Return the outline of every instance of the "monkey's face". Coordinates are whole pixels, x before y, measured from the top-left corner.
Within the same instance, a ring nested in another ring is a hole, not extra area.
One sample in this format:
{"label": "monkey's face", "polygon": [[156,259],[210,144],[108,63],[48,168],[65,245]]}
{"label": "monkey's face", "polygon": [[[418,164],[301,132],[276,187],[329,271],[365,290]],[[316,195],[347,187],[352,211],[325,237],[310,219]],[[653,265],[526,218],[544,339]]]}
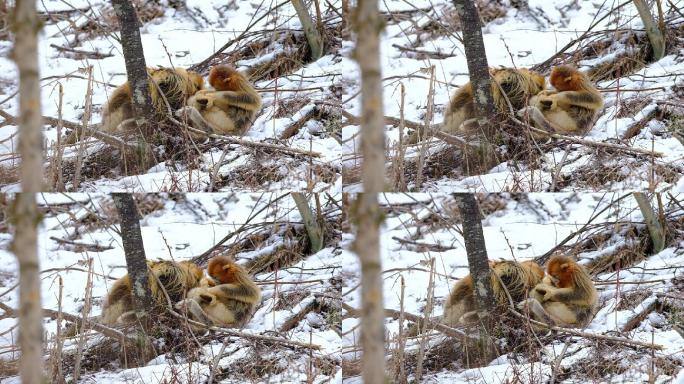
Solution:
{"label": "monkey's face", "polygon": [[564,288],[568,287],[572,285],[572,266],[568,263],[557,260],[551,260],[547,268],[547,274],[553,285],[560,288]]}

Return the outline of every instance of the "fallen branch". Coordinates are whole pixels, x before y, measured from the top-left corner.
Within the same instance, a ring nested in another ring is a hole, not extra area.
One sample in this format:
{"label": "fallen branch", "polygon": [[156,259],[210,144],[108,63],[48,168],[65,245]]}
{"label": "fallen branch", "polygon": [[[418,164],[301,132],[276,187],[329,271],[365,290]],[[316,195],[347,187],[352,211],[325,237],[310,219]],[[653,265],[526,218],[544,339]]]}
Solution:
{"label": "fallen branch", "polygon": [[[219,140],[226,141],[230,143],[250,147],[263,148],[296,155],[301,155],[315,157],[321,157],[320,153],[271,144],[249,141],[205,132],[191,127],[186,127],[189,131]],[[85,132],[111,146],[128,150],[137,151],[138,147],[134,144],[128,143],[121,139],[103,132],[99,130],[99,125],[94,125],[84,128],[81,124],[65,120],[60,121],[64,127],[70,130],[76,130],[82,133]],[[51,117],[43,116],[44,124],[55,125],[59,124],[59,120]],[[17,121],[15,117],[1,110],[0,111],[0,116],[11,122]],[[176,120],[174,123],[184,125]]]}
{"label": "fallen branch", "polygon": [[286,140],[297,134],[302,127],[306,124],[306,122],[313,118],[320,112],[318,106],[316,105],[308,111],[302,116],[285,129],[280,135],[279,138],[281,140]]}
{"label": "fallen branch", "polygon": [[86,248],[87,250],[95,252],[102,252],[102,251],[114,249],[115,247],[96,244],[92,244],[84,243],[73,241],[62,239],[52,236],[49,238],[60,244],[71,245],[73,246]]}
{"label": "fallen branch", "polygon": [[657,299],[652,301],[649,305],[645,306],[642,310],[633,315],[623,326],[621,329],[622,332],[627,332],[631,331],[637,327],[651,312],[657,309],[661,305]]}
{"label": "fallen branch", "polygon": [[[639,154],[657,157],[663,157],[662,153],[658,152],[609,143],[597,142],[576,137],[547,132],[547,131],[531,126],[513,117],[513,121],[530,129],[530,131],[556,139],[569,141],[575,143],[593,147],[605,148],[630,153]],[[429,131],[436,137],[450,144],[477,148],[478,144],[469,142],[457,136],[447,134],[440,131],[441,124],[434,124],[429,127]],[[359,118],[346,111],[342,110],[342,114],[349,120],[351,124],[357,125],[361,123]],[[415,129],[424,129],[424,124],[404,120],[405,127]],[[400,119],[392,117],[385,116],[385,124],[400,125]]]}
{"label": "fallen branch", "polygon": [[317,152],[303,150],[276,145],[239,139],[229,136],[225,136],[207,132],[203,130],[195,128],[186,124],[184,124],[173,118],[170,118],[171,121],[184,129],[186,129],[190,132],[211,138],[228,142],[234,144],[250,147],[269,149],[284,153],[295,155],[301,155],[313,157],[321,157],[321,153]]}
{"label": "fallen branch", "polygon": [[[462,138],[457,136],[448,134],[440,130],[443,124],[434,124],[429,127],[427,131],[436,137],[450,144],[462,147],[478,148],[480,144],[469,142]],[[348,121],[351,125],[360,125],[360,118],[340,108],[342,114]],[[419,123],[407,120],[403,121],[404,126],[412,129],[425,131],[425,126],[423,123]],[[384,116],[385,124],[388,125],[398,126],[402,123],[401,119],[389,116]]]}
{"label": "fallen branch", "polygon": [[84,56],[90,59],[94,59],[96,60],[111,57],[115,55],[107,53],[103,53],[96,51],[87,51],[75,49],[72,48],[59,46],[55,44],[50,44],[50,46],[56,49],[61,52],[66,52]]}
{"label": "fallen branch", "polygon": [[[107,144],[113,147],[131,151],[136,151],[138,146],[128,143],[117,137],[110,135],[99,130],[99,124],[91,125],[86,128],[80,123],[73,122],[66,120],[60,120],[52,117],[42,116],[43,123],[49,125],[56,126],[61,123],[64,128],[77,132],[81,138],[83,133],[87,133]],[[13,116],[2,110],[0,110],[0,117],[4,118],[6,122],[14,124],[16,123],[16,117]]]}
{"label": "fallen branch", "polygon": [[457,56],[454,54],[445,53],[438,51],[430,51],[413,48],[403,46],[396,44],[392,44],[392,47],[396,48],[403,52],[410,52],[415,53],[419,55],[425,55],[433,59],[444,59]]}
{"label": "fallen branch", "polygon": [[[127,343],[135,344],[136,340],[127,336],[122,332],[116,329],[104,325],[88,319],[83,319],[82,317],[71,314],[65,312],[61,312],[61,316],[68,321],[78,324],[82,324],[82,327],[88,327],[110,338]],[[18,317],[17,310],[13,309],[0,301],[0,309],[4,310],[9,317]],[[45,317],[55,319],[60,316],[60,312],[54,310],[42,308],[42,311]]]}
{"label": "fallen branch", "polygon": [[[415,323],[424,324],[428,327],[440,332],[448,336],[455,337],[462,340],[479,341],[479,336],[470,336],[463,331],[455,328],[450,327],[430,319],[429,320],[417,315],[406,312],[403,312],[404,318]],[[342,305],[343,309],[347,311],[351,316],[356,318],[360,317],[361,311],[343,302]],[[385,316],[395,319],[399,319],[401,312],[391,309],[384,309]]]}
{"label": "fallen branch", "polygon": [[[597,142],[570,136],[563,135],[555,133],[551,133],[541,129],[529,125],[529,129],[533,132],[545,135],[552,138],[568,141],[583,145],[601,148],[605,148],[630,153],[639,154],[657,157],[663,157],[663,153],[637,148],[633,148],[620,145],[600,142]],[[517,121],[520,123],[525,124],[519,121]]]}

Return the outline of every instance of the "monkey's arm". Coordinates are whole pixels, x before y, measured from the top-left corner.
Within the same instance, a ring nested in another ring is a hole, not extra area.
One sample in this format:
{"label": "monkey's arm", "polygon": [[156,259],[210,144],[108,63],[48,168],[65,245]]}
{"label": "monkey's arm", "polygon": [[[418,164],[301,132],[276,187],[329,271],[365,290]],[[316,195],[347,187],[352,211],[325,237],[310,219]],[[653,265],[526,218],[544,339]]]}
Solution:
{"label": "monkey's arm", "polygon": [[570,318],[564,319],[552,312],[548,312],[538,300],[533,298],[528,298],[517,305],[518,309],[523,310],[528,310],[533,319],[551,325],[557,325],[564,326],[568,325],[568,320],[572,320],[572,315],[562,310],[558,311],[558,308],[554,308],[559,314],[569,316]]}
{"label": "monkey's arm", "polygon": [[190,121],[192,127],[196,128],[208,133],[212,133],[217,131],[202,117],[200,112],[195,108],[191,106],[186,106],[182,108],[175,112],[176,116],[180,118],[185,117]]}
{"label": "monkey's arm", "polygon": [[541,110],[535,106],[528,106],[518,111],[518,115],[522,117],[528,114],[530,119],[534,122],[534,125],[541,129],[550,133],[559,132],[565,132],[566,130],[562,129],[554,124],[548,121]]}
{"label": "monkey's arm", "polygon": [[598,92],[580,91],[564,91],[551,96],[554,98],[555,102],[562,106],[575,106],[593,110],[597,110],[603,106],[603,99]]}
{"label": "monkey's arm", "polygon": [[229,299],[232,299],[249,303],[256,303],[260,297],[260,293],[255,288],[242,284],[222,284],[207,289],[209,293]]}
{"label": "monkey's arm", "polygon": [[543,296],[542,302],[550,301],[569,302],[576,299],[580,296],[578,291],[579,290],[573,287],[563,288],[559,288],[543,283],[536,285],[534,291]]}
{"label": "monkey's arm", "polygon": [[187,314],[189,314],[191,319],[208,325],[213,325],[213,321],[212,321],[201,307],[199,303],[192,299],[186,299],[176,304],[176,308],[183,311]]}
{"label": "monkey's arm", "polygon": [[255,92],[246,92],[224,91],[216,91],[211,94],[214,105],[224,110],[231,106],[251,111],[257,111],[261,106],[261,97]]}

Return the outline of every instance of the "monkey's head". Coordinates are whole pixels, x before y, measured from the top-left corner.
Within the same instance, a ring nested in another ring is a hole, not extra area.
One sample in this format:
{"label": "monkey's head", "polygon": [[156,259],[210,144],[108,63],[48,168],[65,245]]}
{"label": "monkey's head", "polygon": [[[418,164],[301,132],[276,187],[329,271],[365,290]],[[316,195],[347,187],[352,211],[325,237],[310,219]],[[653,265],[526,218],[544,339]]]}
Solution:
{"label": "monkey's head", "polygon": [[582,73],[576,69],[568,65],[562,65],[553,68],[550,77],[551,84],[559,91],[576,91],[584,88],[585,79]]}
{"label": "monkey's head", "polygon": [[565,288],[574,286],[574,276],[578,271],[579,266],[573,260],[568,257],[562,256],[554,256],[549,261],[547,265],[547,274],[553,285],[560,288]]}
{"label": "monkey's head", "polygon": [[235,283],[239,281],[241,276],[246,276],[247,274],[246,270],[241,266],[233,261],[229,256],[217,256],[209,260],[208,267],[208,274],[213,278],[217,280],[222,284]]}
{"label": "monkey's head", "polygon": [[219,65],[212,68],[209,74],[209,84],[218,91],[237,91],[241,90],[241,83],[247,79],[238,71],[234,68],[228,65]]}

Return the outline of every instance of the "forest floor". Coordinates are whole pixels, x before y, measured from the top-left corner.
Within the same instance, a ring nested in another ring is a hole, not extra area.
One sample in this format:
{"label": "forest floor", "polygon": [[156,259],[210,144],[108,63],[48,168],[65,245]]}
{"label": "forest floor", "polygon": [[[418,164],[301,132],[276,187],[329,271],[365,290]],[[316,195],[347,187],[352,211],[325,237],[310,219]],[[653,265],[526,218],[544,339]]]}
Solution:
{"label": "forest floor", "polygon": [[[535,332],[527,325],[498,313],[496,318],[507,318],[506,326],[496,338],[499,356],[468,369],[469,357],[459,339],[434,331],[426,333],[422,383],[496,383],[501,382],[546,383],[553,377],[556,382],[571,383],[601,382],[622,383],[650,382],[657,383],[681,382],[684,378],[684,329],[681,324],[684,308],[681,292],[684,287],[684,213],[680,199],[663,198],[669,240],[665,249],[654,254],[645,225],[632,196],[615,193],[599,194],[494,194],[478,198],[484,215],[483,228],[489,260],[535,260],[542,265],[549,252],[573,256],[587,268],[599,292],[599,311],[584,332],[663,346],[659,349],[571,335],[565,332]],[[452,196],[420,194],[386,194],[381,201],[386,218],[381,233],[381,250],[384,285],[383,300],[387,309],[405,312],[421,316],[425,314],[428,292],[433,294],[433,308],[426,313],[432,317],[441,316],[444,302],[456,281],[469,273],[457,206]],[[404,337],[405,348],[400,347],[399,320],[386,318],[387,372],[396,380],[404,376],[409,382],[416,379],[421,337]],[[360,383],[359,320],[346,311],[343,317],[343,369],[346,383]],[[360,308],[360,272],[353,253],[345,251],[342,257],[343,302],[353,308]],[[353,235],[344,235],[341,245],[348,249]],[[430,290],[430,259],[434,259],[433,286]],[[477,328],[463,328],[467,334],[476,334]],[[404,322],[404,332],[412,323]]]}
{"label": "forest floor", "polygon": [[[635,7],[631,2],[618,3],[609,1],[535,0],[521,1],[477,1],[483,22],[483,36],[489,67],[531,68],[548,76],[552,67],[561,64],[571,64],[588,73],[604,96],[605,104],[594,127],[583,137],[585,144],[568,139],[507,144],[498,148],[499,163],[482,171],[464,171],[461,148],[433,138],[424,145],[400,145],[401,129],[395,125],[386,125],[389,189],[395,191],[449,192],[459,190],[487,192],[638,190],[683,190],[684,183],[684,137],[682,133],[682,93],[684,19],[680,11],[681,2],[663,2],[664,21],[667,29],[667,48],[665,57],[655,62],[650,59],[650,47]],[[387,25],[381,37],[381,52],[385,116],[399,120],[403,114],[406,121],[419,125],[441,123],[446,105],[456,89],[469,81],[458,18],[451,0],[419,1],[388,0],[381,2],[380,8]],[[361,191],[360,180],[359,124],[350,118],[343,126],[343,164],[345,191]],[[343,42],[343,109],[356,117],[360,112],[360,77],[357,67],[350,57],[353,46],[352,40]],[[658,156],[631,152],[632,149],[659,152]],[[523,135],[519,132],[511,138],[519,141]],[[607,148],[601,144],[617,145],[621,148]],[[404,139],[410,129],[404,128]],[[405,94],[402,107],[402,86]]]}
{"label": "forest floor", "polygon": [[[207,262],[196,258],[228,235],[234,234],[211,254],[229,254],[239,263],[248,267],[262,291],[262,300],[250,322],[240,331],[252,335],[274,337],[276,342],[255,338],[230,336],[221,332],[193,333],[183,327],[155,336],[154,343],[160,354],[143,366],[125,369],[120,359],[118,342],[91,330],[73,337],[64,334],[67,323],[62,322],[61,334],[57,334],[57,320],[45,318],[47,364],[52,383],[74,380],[75,361],[80,360],[79,382],[116,383],[149,383],[160,382],[204,383],[212,373],[216,380],[224,383],[297,382],[325,383],[341,381],[340,338],[339,275],[340,196],[321,198],[321,216],[324,220],[327,239],[322,250],[315,253],[309,251],[308,239],[295,205],[288,194],[244,194],[137,195],[136,199],[142,215],[141,228],[147,259],[195,260],[205,268]],[[39,239],[43,308],[79,316],[98,316],[107,291],[115,280],[127,273],[119,230],[117,211],[110,196],[97,194],[44,194],[41,206],[44,217]],[[3,232],[0,236],[0,299],[4,305],[16,309],[18,301],[18,272],[14,255],[9,250],[11,236]],[[16,360],[18,356],[16,318],[2,318],[0,322],[0,377],[3,384],[21,382],[16,375]],[[304,348],[277,342],[278,340],[317,345],[317,349]]]}
{"label": "forest floor", "polygon": [[[219,139],[199,140],[193,144],[172,145],[168,143],[154,148],[157,164],[134,174],[124,172],[121,157],[117,150],[93,138],[84,141],[84,145],[58,145],[58,128],[46,124],[45,131],[49,189],[89,192],[98,191],[156,192],[242,190],[341,191],[339,112],[334,107],[339,105],[340,57],[338,53],[341,29],[340,0],[328,1],[321,5],[321,12],[325,51],[320,59],[312,61],[296,13],[289,2],[277,5],[266,2],[208,0],[170,1],[136,1],[142,25],[141,34],[147,67],[192,67],[206,77],[211,66],[226,63],[248,72],[263,100],[263,106],[252,128],[241,138],[257,146],[232,144]],[[39,39],[39,54],[43,116],[77,123],[100,124],[102,108],[115,87],[127,81],[121,46],[118,42],[118,24],[110,2],[102,0],[39,1],[38,7],[44,26]],[[0,184],[5,192],[18,190],[17,127],[6,122],[0,131]],[[14,63],[10,58],[11,42],[7,36],[0,38],[0,108],[14,117],[17,111],[18,74]]]}

